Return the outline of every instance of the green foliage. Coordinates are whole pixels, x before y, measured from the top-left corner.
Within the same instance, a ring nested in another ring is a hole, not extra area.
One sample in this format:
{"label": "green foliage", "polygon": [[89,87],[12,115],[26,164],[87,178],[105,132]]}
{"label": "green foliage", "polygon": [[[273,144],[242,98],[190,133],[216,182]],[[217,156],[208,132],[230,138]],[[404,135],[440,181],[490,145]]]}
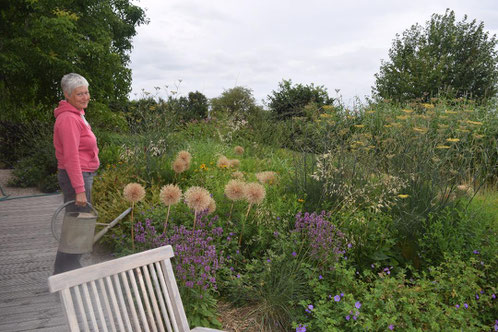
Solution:
{"label": "green foliage", "polygon": [[314,86],[314,84],[306,85],[298,84],[292,85],[292,80],[284,80],[279,83],[279,89],[275,91],[272,91],[272,94],[268,96],[268,106],[276,118],[280,120],[296,116],[299,117],[305,115],[305,107],[308,105],[313,104],[319,107],[326,105],[332,105],[333,99],[329,98],[327,90],[322,86]]}
{"label": "green foliage", "polygon": [[218,118],[230,118],[233,120],[247,120],[250,115],[255,112],[260,110],[256,103],[251,90],[244,87],[238,86],[224,91],[221,96],[210,100],[211,108],[211,116]]}
{"label": "green foliage", "polygon": [[376,79],[374,93],[383,98],[401,101],[417,99],[427,101],[432,97],[440,96],[457,97],[465,97],[481,101],[495,96],[497,92],[498,72],[498,57],[496,49],[497,41],[494,35],[490,38],[489,33],[485,31],[483,22],[467,21],[467,15],[462,21],[457,22],[453,11],[447,9],[444,15],[434,14],[424,27],[418,24],[403,32],[402,36],[397,35],[389,52],[389,61],[383,61],[379,73],[375,75]]}
{"label": "green foliage", "polygon": [[86,77],[90,84],[92,97],[102,102],[122,99],[126,98],[130,88],[131,73],[128,68],[131,39],[136,33],[136,26],[146,23],[144,11],[128,1],[119,1],[115,0],[101,1],[90,0],[78,3],[65,0],[47,0],[33,1],[23,0],[6,3],[1,9],[0,32],[2,30],[0,48],[1,105],[15,106],[33,102],[52,105],[63,96],[59,87],[60,77],[69,72],[77,72]]}
{"label": "green foliage", "polygon": [[[315,293],[314,298],[301,302],[304,311],[308,310],[309,314],[300,319],[299,323],[308,326],[307,331],[343,331],[386,330],[390,329],[416,331],[420,330],[443,331],[459,331],[463,325],[470,330],[489,330],[494,322],[493,318],[496,311],[493,307],[492,289],[482,287],[486,283],[485,271],[475,259],[463,261],[457,256],[446,256],[442,265],[433,267],[427,274],[417,275],[414,271],[378,266],[360,273],[345,264],[339,266],[329,275],[320,280],[316,278],[310,278],[310,285]],[[414,276],[410,278],[406,274]]]}

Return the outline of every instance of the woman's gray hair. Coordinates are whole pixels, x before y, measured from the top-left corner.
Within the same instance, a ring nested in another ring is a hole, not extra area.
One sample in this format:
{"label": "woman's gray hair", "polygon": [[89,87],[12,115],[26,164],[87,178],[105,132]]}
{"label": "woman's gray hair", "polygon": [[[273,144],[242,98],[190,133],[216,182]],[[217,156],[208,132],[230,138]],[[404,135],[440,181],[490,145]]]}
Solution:
{"label": "woman's gray hair", "polygon": [[64,75],[61,80],[61,85],[63,92],[69,94],[67,95],[71,96],[73,90],[78,87],[83,86],[88,87],[89,85],[88,81],[82,76],[78,74],[74,73],[70,73],[65,75]]}

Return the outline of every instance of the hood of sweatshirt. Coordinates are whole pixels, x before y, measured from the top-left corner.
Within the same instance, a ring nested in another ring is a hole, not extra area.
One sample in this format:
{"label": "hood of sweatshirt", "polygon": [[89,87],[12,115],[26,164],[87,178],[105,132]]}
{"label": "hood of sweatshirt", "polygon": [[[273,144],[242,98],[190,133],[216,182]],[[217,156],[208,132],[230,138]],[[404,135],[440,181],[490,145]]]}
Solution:
{"label": "hood of sweatshirt", "polygon": [[85,115],[85,111],[76,109],[75,107],[65,100],[61,100],[59,103],[58,107],[54,110],[54,115],[56,118],[61,114],[65,112],[70,112],[74,113],[78,115]]}

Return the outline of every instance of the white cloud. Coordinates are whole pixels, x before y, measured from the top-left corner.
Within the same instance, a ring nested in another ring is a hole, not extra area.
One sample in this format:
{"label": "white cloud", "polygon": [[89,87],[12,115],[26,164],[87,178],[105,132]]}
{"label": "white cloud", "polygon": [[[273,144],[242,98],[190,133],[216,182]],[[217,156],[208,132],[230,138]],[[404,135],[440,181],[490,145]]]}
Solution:
{"label": "white cloud", "polygon": [[263,99],[274,90],[282,79],[291,79],[296,83],[323,85],[335,96],[335,89],[340,89],[345,101],[352,101],[354,97],[369,95],[382,59],[388,59],[388,51],[394,38],[415,23],[424,25],[433,13],[443,13],[448,6],[455,11],[459,20],[466,14],[472,19],[485,22],[485,26],[492,34],[498,32],[498,3],[494,0],[483,0],[471,2],[461,0],[429,1],[386,0],[378,1],[336,1],[314,0],[305,1],[259,0],[245,1],[213,0],[209,1],[197,0],[143,0],[135,4],[147,9],[150,24],[138,28],[138,34],[134,39],[134,49],[131,55],[131,67],[133,71],[133,89],[131,97],[139,97],[142,89],[152,92],[156,86],[162,88],[167,84],[171,90],[181,78],[180,93],[199,90],[209,98],[218,96],[225,90],[240,84],[252,89],[257,100]]}

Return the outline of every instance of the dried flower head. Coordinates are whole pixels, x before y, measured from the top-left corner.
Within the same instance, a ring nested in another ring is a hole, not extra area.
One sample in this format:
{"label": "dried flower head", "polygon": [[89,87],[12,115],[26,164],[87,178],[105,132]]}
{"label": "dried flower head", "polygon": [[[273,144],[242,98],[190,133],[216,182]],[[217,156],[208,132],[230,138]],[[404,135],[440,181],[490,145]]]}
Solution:
{"label": "dried flower head", "polygon": [[195,186],[188,189],[185,193],[185,200],[187,205],[197,213],[206,210],[209,206],[211,199],[210,193],[206,189],[199,187]]}
{"label": "dried flower head", "polygon": [[183,172],[188,168],[188,164],[182,159],[178,158],[173,162],[172,167],[174,171],[174,172],[178,174]]}
{"label": "dried flower head", "polygon": [[245,183],[239,180],[230,180],[226,186],[225,187],[225,194],[228,198],[229,199],[233,201],[236,201],[244,199],[245,195]]}
{"label": "dried flower head", "polygon": [[174,205],[178,203],[180,201],[182,194],[181,189],[176,185],[170,184],[162,187],[159,196],[162,202],[167,206]]}
{"label": "dried flower head", "polygon": [[230,162],[228,158],[227,157],[222,155],[222,156],[219,157],[217,163],[217,167],[222,168],[228,168],[230,166]]}
{"label": "dried flower head", "polygon": [[261,184],[254,182],[246,184],[245,189],[245,199],[251,204],[260,204],[263,200],[265,197],[266,192],[264,188]]}
{"label": "dried flower head", "polygon": [[230,167],[233,168],[238,168],[240,165],[240,160],[236,159],[233,159],[229,160]]}
{"label": "dried flower head", "polygon": [[142,200],[145,196],[145,190],[142,185],[141,185],[137,183],[129,183],[124,187],[123,194],[124,197],[128,202],[135,203]]}
{"label": "dried flower head", "polygon": [[244,175],[243,173],[239,171],[236,171],[232,173],[232,178],[242,180],[244,179]]}
{"label": "dried flower head", "polygon": [[188,151],[183,150],[179,152],[177,156],[177,159],[182,159],[185,163],[189,165],[191,161],[192,156],[191,155]]}
{"label": "dried flower head", "polygon": [[209,215],[213,213],[216,209],[216,203],[214,199],[212,198],[211,198],[209,203],[208,208],[207,214]]}
{"label": "dried flower head", "polygon": [[234,149],[235,154],[242,155],[244,152],[244,148],[240,146],[235,146]]}
{"label": "dried flower head", "polygon": [[265,183],[269,184],[273,184],[276,182],[277,178],[277,173],[272,171],[267,171],[263,172],[257,173],[255,175],[259,182],[265,184]]}

